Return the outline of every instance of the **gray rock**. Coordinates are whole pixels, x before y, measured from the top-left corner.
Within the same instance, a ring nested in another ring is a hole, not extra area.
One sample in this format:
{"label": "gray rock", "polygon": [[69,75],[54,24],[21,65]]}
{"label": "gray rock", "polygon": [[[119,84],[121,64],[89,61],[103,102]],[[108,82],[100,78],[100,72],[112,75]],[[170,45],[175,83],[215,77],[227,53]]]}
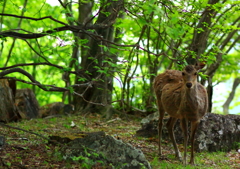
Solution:
{"label": "gray rock", "polygon": [[5,141],[5,137],[4,136],[0,136],[0,148],[4,146],[6,144]]}
{"label": "gray rock", "polygon": [[91,164],[88,165],[94,165],[98,162],[101,162],[105,166],[112,166],[112,168],[130,169],[134,169],[145,168],[150,169],[151,167],[149,163],[146,159],[142,151],[137,149],[132,146],[114,138],[114,137],[107,135],[103,132],[97,132],[99,133],[90,134],[82,138],[78,138],[70,142],[67,146],[62,149],[62,153],[65,159],[74,159],[78,158],[80,163],[86,162]]}
{"label": "gray rock", "polygon": [[[202,118],[200,123],[196,134],[195,141],[195,147],[197,151],[208,151],[212,152],[219,151],[229,151],[236,148],[237,142],[240,142],[240,115],[221,115],[212,113],[208,113]],[[158,134],[158,112],[150,115],[141,121],[142,128],[136,132],[138,136],[148,137],[157,136]],[[183,142],[182,131],[180,127],[179,119],[174,127],[174,131],[177,143],[182,144]],[[163,139],[169,139],[167,130],[164,124],[163,130]],[[164,120],[165,125],[168,120],[167,116]],[[190,123],[189,125],[189,132],[190,130]]]}

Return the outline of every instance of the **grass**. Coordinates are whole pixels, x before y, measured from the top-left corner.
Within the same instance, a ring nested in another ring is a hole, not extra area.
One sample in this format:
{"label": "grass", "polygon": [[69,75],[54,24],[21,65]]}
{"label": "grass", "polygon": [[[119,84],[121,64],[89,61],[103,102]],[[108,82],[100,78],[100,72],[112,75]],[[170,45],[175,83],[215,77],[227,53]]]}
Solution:
{"label": "grass", "polygon": [[[226,154],[228,153],[209,153],[206,152],[202,153],[196,153],[196,157],[195,160],[196,166],[189,165],[185,166],[184,166],[180,163],[178,161],[174,161],[174,160],[171,156],[169,159],[171,160],[167,161],[164,161],[160,162],[157,157],[153,160],[152,160],[151,164],[153,168],[162,168],[171,169],[169,168],[176,169],[199,169],[197,168],[206,169],[215,169],[217,168],[228,169],[234,168],[234,165],[233,165],[226,160]],[[235,167],[237,167],[236,165]],[[222,160],[219,160],[220,159]]]}
{"label": "grass", "polygon": [[[80,115],[76,115],[46,119],[38,119],[26,120],[16,123],[9,123],[9,125],[32,131],[47,137],[53,135],[61,135],[82,132],[105,131],[107,134],[122,140],[127,143],[131,144],[135,147],[142,150],[149,161],[153,169],[182,169],[180,168],[189,169],[209,169],[213,168],[224,169],[233,168],[240,169],[240,153],[235,151],[227,152],[219,152],[209,153],[207,152],[195,153],[195,160],[196,166],[186,165],[188,166],[183,166],[181,162],[175,159],[173,149],[171,143],[167,142],[168,141],[163,142],[163,148],[164,160],[160,159],[157,154],[158,149],[157,138],[150,138],[136,137],[135,133],[140,127],[140,118],[136,118],[135,116],[129,116],[128,120],[119,119],[107,122],[95,113],[94,115],[90,115],[84,118]],[[0,126],[0,135],[3,135],[6,139],[6,144],[4,148],[0,150],[0,162],[2,161],[6,168],[99,168],[99,166],[94,166],[94,163],[85,158],[85,163],[79,164],[74,161],[65,161],[59,151],[60,147],[55,145],[48,144],[46,140],[37,136],[21,131]],[[76,126],[70,126],[73,121]],[[179,145],[181,151],[183,151],[182,145]],[[188,153],[188,161],[190,155]],[[113,117],[116,119],[120,117]]]}

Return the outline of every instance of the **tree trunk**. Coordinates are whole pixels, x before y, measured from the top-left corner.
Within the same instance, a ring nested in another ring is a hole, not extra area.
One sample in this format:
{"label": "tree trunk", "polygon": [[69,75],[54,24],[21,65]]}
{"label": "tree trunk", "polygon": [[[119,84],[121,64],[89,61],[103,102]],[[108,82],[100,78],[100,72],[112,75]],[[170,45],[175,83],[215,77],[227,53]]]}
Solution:
{"label": "tree trunk", "polygon": [[[194,55],[189,56],[186,60],[188,64],[194,64],[201,59],[205,59],[200,57],[205,51],[207,46],[207,42],[211,30],[209,28],[212,24],[212,19],[215,17],[216,11],[214,8],[206,7],[205,11],[204,11],[202,16],[196,28],[195,29],[193,39],[189,49],[194,52]],[[208,84],[207,88],[208,94],[208,101],[209,99],[208,106],[208,112],[211,112],[212,106],[212,99],[213,89],[211,77],[213,76],[209,76]],[[219,2],[219,0],[209,0],[208,3],[209,5],[213,5]],[[202,84],[206,83],[202,81]],[[201,30],[203,31],[198,31]]]}
{"label": "tree trunk", "polygon": [[[207,42],[209,35],[210,32],[209,27],[211,26],[212,22],[212,18],[214,18],[216,12],[214,8],[209,8],[207,7],[203,13],[202,17],[201,17],[197,26],[195,29],[193,39],[191,44],[189,48],[190,48],[191,51],[194,51],[195,56],[190,56],[190,57],[186,59],[189,65],[190,64],[195,64],[196,62],[196,58],[198,61],[201,57],[201,56],[205,51],[207,46]],[[209,0],[208,3],[209,5],[213,5],[219,2],[219,0]],[[201,30],[203,31],[198,31]]]}
{"label": "tree trunk", "polygon": [[229,95],[226,101],[223,105],[223,113],[226,114],[224,115],[229,114],[229,109],[230,103],[231,103],[233,99],[237,88],[240,83],[240,78],[235,78],[232,88],[232,90]]}
{"label": "tree trunk", "polygon": [[[76,77],[75,82],[76,84],[79,83],[79,79],[84,78],[86,81],[81,83],[92,82],[88,87],[79,87],[74,90],[78,93],[83,95],[81,97],[75,94],[73,103],[75,107],[77,112],[85,113],[92,112],[101,112],[107,108],[103,107],[111,103],[112,88],[113,78],[110,73],[111,69],[106,61],[110,61],[115,60],[105,49],[109,43],[104,41],[105,40],[113,42],[114,28],[112,25],[115,21],[118,15],[118,13],[121,9],[123,4],[122,0],[117,1],[109,0],[104,4],[102,4],[101,10],[98,17],[96,23],[104,25],[111,23],[109,27],[100,27],[95,30],[96,34],[102,37],[102,39],[98,40],[91,38],[89,41],[87,48],[83,46],[81,50],[81,63],[80,65],[81,69],[77,68],[79,73],[82,77]],[[105,14],[110,13],[109,16]],[[86,25],[88,23],[85,21]],[[86,37],[81,37],[82,39]],[[109,108],[106,109],[109,110]]]}
{"label": "tree trunk", "polygon": [[17,108],[14,102],[14,95],[13,91],[9,85],[9,81],[6,79],[0,79],[0,93],[1,97],[0,98],[0,122],[8,122],[15,121],[20,119]]}
{"label": "tree trunk", "polygon": [[212,111],[212,102],[213,92],[212,77],[208,77],[208,84],[207,88],[208,100],[208,111],[207,112],[211,113]]}

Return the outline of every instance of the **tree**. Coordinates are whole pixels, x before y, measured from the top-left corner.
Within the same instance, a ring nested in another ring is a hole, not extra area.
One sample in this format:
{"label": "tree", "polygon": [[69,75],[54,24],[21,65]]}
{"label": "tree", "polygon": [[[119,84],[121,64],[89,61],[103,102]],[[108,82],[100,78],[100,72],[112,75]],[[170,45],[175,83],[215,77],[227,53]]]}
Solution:
{"label": "tree", "polygon": [[[70,64],[68,69],[75,68],[75,72],[72,72],[56,65],[51,64],[48,60],[41,56],[48,63],[38,63],[41,64],[45,64],[56,67],[64,71],[63,78],[66,84],[66,89],[56,89],[60,91],[70,91],[68,88],[70,83],[69,73],[74,73],[76,76],[75,81],[77,85],[73,86],[75,95],[73,102],[78,111],[86,112],[91,111],[91,107],[98,105],[103,106],[111,103],[112,81],[112,76],[110,77],[111,73],[115,73],[111,69],[111,64],[116,62],[116,56],[112,54],[108,51],[107,46],[115,44],[113,43],[114,37],[114,30],[113,25],[123,5],[123,1],[119,0],[120,1],[101,1],[95,24],[90,23],[96,18],[94,17],[90,18],[92,11],[92,2],[84,3],[79,2],[79,16],[77,21],[73,18],[72,7],[72,3],[59,1],[65,10],[66,16],[69,24],[64,23],[51,17],[34,18],[3,13],[0,15],[23,19],[38,20],[50,19],[65,26],[55,28],[51,30],[40,33],[25,34],[11,31],[1,33],[1,37],[13,37],[23,39],[27,42],[26,39],[34,39],[53,34],[53,33],[62,31],[71,30],[74,34],[75,46],[73,46],[73,51]],[[43,90],[44,87],[32,77],[28,74],[32,82],[36,82]],[[81,62],[78,66],[79,54],[81,51]],[[15,69],[22,73],[26,75],[25,70]],[[57,90],[53,88],[44,88],[47,90]],[[82,45],[80,51],[78,45]],[[88,31],[93,29],[93,32]],[[71,101],[70,97],[68,101]]]}
{"label": "tree", "polygon": [[[214,77],[218,69],[225,64],[224,60],[233,49],[237,50],[240,37],[238,33],[239,27],[239,6],[240,2],[228,0],[191,1],[160,1],[156,0],[146,1],[136,0],[132,1],[112,0],[90,1],[81,1],[75,2],[71,0],[59,1],[59,6],[51,6],[43,1],[11,1],[3,0],[1,10],[1,31],[0,35],[2,40],[1,55],[4,59],[0,69],[4,70],[0,75],[5,76],[9,74],[16,76],[15,80],[25,83],[29,83],[40,87],[34,89],[38,98],[46,103],[52,95],[61,96],[53,92],[59,91],[64,92],[61,100],[74,104],[77,112],[85,113],[92,112],[109,112],[105,115],[109,115],[114,111],[113,107],[126,112],[135,109],[153,111],[155,106],[152,87],[153,80],[159,70],[162,71],[167,68],[181,69],[186,64],[192,64],[199,60],[207,65],[202,74],[206,74],[207,78],[202,78],[201,82],[208,85],[210,112],[212,104],[211,99],[213,92],[213,83],[217,81]],[[48,92],[48,98],[41,94],[40,88]],[[36,8],[35,2],[39,4]]]}
{"label": "tree", "polygon": [[[239,63],[240,59],[237,52],[232,53],[232,54],[224,56],[223,59],[222,63],[214,75],[213,80],[215,84],[212,86],[214,86],[221,83],[228,83],[226,84],[232,83],[232,88],[221,93],[227,98],[223,104],[223,114],[229,114],[229,112],[230,104],[236,99],[235,103],[237,106],[238,102],[237,100],[238,96],[238,91],[237,93],[238,85],[239,73],[238,71],[239,67]],[[217,110],[217,108],[215,108],[215,111],[220,111],[222,110]]]}
{"label": "tree", "polygon": [[229,114],[229,108],[230,104],[232,101],[234,97],[236,90],[236,89],[240,83],[240,78],[235,78],[233,83],[232,90],[229,95],[229,96],[226,101],[223,105],[223,113],[225,114]]}
{"label": "tree", "polygon": [[[81,50],[81,59],[80,68],[76,68],[76,71],[80,72],[82,70],[86,70],[81,74],[80,78],[77,76],[74,83],[78,83],[83,78],[87,81],[92,81],[91,86],[85,87],[80,87],[76,89],[76,93],[83,93],[83,97],[79,99],[78,95],[74,95],[74,104],[77,110],[83,112],[90,112],[99,111],[99,105],[101,106],[100,109],[107,105],[111,104],[112,100],[112,96],[113,76],[112,77],[114,67],[110,64],[116,64],[116,56],[110,52],[107,48],[111,46],[114,41],[115,36],[114,35],[115,31],[113,26],[123,6],[123,0],[115,1],[109,0],[107,1],[102,1],[100,5],[100,9],[99,14],[94,25],[96,26],[94,33],[99,37],[89,39],[88,47],[84,46]],[[85,15],[83,16],[90,15],[87,13],[83,10],[79,10],[79,16]],[[85,6],[90,6],[88,2],[88,4],[80,5],[81,8],[85,8]],[[80,37],[81,40],[85,40],[87,36],[82,36],[84,37]],[[83,21],[81,18],[82,23],[86,20],[85,16]],[[89,9],[88,12],[92,12]],[[84,24],[88,26],[88,23]],[[85,22],[89,22],[88,20]]]}

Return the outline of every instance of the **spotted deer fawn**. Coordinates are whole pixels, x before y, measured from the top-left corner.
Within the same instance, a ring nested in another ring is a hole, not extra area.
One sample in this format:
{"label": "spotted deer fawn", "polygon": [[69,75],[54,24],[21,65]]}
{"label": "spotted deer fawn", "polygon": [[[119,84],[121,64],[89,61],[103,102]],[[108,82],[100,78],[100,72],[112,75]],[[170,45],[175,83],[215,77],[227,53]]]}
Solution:
{"label": "spotted deer fawn", "polygon": [[197,128],[201,118],[202,118],[207,111],[208,103],[207,93],[205,88],[201,84],[197,82],[197,78],[198,70],[205,66],[197,64],[195,65],[189,65],[184,68],[183,71],[171,70],[167,70],[163,73],[155,77],[154,84],[154,89],[157,99],[157,103],[159,111],[160,116],[159,117],[159,154],[162,155],[161,145],[163,121],[164,113],[167,112],[170,117],[166,125],[168,132],[174,147],[176,157],[180,160],[182,160],[182,158],[176,143],[175,138],[173,131],[173,128],[177,119],[180,119],[184,138],[184,153],[183,164],[186,165],[187,148],[188,138],[188,121],[192,122],[191,123],[191,133],[190,137],[191,147],[191,153],[190,164],[194,165],[194,139]]}

